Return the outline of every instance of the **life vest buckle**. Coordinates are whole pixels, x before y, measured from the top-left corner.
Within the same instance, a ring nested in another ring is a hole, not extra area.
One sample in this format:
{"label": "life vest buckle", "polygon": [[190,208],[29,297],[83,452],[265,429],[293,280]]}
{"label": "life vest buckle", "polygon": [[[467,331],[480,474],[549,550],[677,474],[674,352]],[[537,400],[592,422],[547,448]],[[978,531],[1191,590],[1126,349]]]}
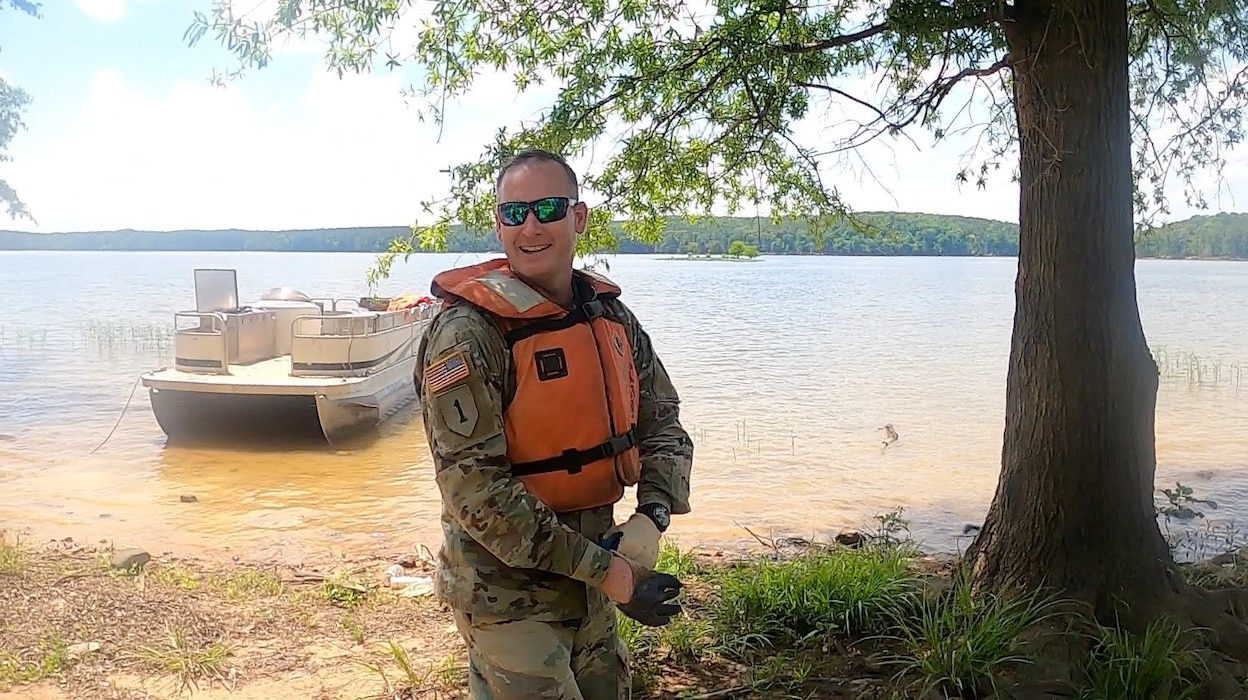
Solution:
{"label": "life vest buckle", "polygon": [[623,453],[635,445],[635,439],[631,430],[627,434],[610,437],[606,443],[607,451],[606,456],[614,457]]}
{"label": "life vest buckle", "polygon": [[566,471],[570,474],[577,474],[581,472],[584,465],[577,458],[580,453],[578,449],[570,448],[562,451],[561,456],[570,465],[566,467]]}
{"label": "life vest buckle", "polygon": [[595,298],[585,303],[581,306],[581,310],[586,320],[591,320],[603,316],[605,312],[605,307],[601,300]]}

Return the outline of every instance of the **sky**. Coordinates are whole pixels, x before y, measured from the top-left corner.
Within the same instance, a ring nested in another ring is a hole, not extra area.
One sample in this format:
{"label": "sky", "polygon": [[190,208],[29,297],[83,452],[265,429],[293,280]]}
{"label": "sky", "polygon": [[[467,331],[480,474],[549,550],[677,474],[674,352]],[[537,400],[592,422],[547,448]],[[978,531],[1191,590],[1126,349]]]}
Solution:
{"label": "sky", "polygon": [[[0,228],[45,232],[125,229],[155,230],[236,228],[270,230],[335,227],[408,225],[422,218],[420,202],[444,194],[450,179],[438,170],[476,158],[497,128],[535,117],[551,100],[551,88],[518,96],[506,76],[483,75],[470,94],[450,106],[442,134],[433,122],[421,122],[399,92],[411,82],[392,72],[339,76],[325,69],[321,47],[311,42],[281,48],[266,67],[222,88],[208,83],[213,70],[233,68],[233,58],[208,35],[192,49],[182,37],[196,10],[208,12],[212,0],[44,0],[40,20],[6,8],[0,15],[0,74],[33,97],[22,129],[10,145],[11,162],[0,162],[0,176],[16,189],[38,223],[0,218]],[[910,141],[878,142],[855,153],[857,164],[850,168],[830,166],[825,175],[852,208],[954,214],[1017,222],[1018,190],[1004,171],[984,190],[954,181],[967,140],[954,140],[933,148],[923,132],[914,131]],[[1221,193],[1211,197],[1211,211],[1248,211],[1248,151],[1234,152]],[[1183,207],[1181,192],[1174,188],[1172,221],[1200,212]],[[804,137],[820,139],[820,123],[802,124]],[[272,0],[244,0],[235,4],[244,11],[253,2],[261,13]]]}

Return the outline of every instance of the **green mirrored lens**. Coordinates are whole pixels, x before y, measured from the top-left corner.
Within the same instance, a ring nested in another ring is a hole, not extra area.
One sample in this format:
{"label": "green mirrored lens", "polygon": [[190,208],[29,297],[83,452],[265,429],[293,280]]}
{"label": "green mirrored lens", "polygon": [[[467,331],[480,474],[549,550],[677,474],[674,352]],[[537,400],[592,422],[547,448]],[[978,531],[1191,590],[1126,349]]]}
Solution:
{"label": "green mirrored lens", "polygon": [[537,201],[535,204],[535,210],[539,220],[544,223],[548,223],[558,216],[561,202],[558,200],[549,198]]}
{"label": "green mirrored lens", "polygon": [[503,204],[502,211],[502,217],[505,223],[512,225],[517,225],[523,222],[528,210],[527,203],[511,202]]}

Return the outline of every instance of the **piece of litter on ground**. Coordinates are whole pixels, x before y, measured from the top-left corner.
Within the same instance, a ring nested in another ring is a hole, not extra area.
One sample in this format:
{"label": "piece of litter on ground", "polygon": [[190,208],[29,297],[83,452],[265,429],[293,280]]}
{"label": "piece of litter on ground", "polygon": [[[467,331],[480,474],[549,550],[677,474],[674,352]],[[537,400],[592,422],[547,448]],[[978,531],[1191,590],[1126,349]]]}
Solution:
{"label": "piece of litter on ground", "polygon": [[65,652],[69,657],[74,658],[82,656],[86,654],[101,650],[101,644],[97,642],[80,643],[72,644],[65,648]]}
{"label": "piece of litter on ground", "polygon": [[433,594],[434,588],[432,577],[401,577],[407,579],[413,579],[415,580],[398,592],[398,595],[406,597],[419,597]]}

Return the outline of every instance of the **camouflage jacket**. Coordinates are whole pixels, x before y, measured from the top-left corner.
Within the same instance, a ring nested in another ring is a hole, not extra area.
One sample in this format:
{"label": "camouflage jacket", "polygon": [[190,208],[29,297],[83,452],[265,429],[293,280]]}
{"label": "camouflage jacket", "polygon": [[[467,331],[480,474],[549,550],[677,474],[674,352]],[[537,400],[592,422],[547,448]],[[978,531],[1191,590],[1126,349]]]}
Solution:
{"label": "camouflage jacket", "polygon": [[[612,554],[596,544],[599,537],[614,525],[612,506],[558,515],[509,474],[503,416],[507,398],[515,394],[515,376],[511,355],[497,327],[483,309],[463,303],[445,308],[433,319],[418,351],[416,381],[423,388],[425,369],[449,353],[461,351],[471,367],[461,384],[469,387],[476,406],[476,426],[467,437],[450,430],[442,412],[455,409],[440,406],[437,395],[423,395],[423,418],[442,501],[441,521],[444,537],[434,584],[439,598],[453,607],[470,613],[545,620],[573,619],[587,615],[587,585],[597,585],[605,576]],[[689,487],[693,445],[679,418],[679,397],[646,332],[631,311],[619,299],[607,301],[606,308],[625,323],[633,347],[640,388],[637,432],[642,476],[637,488],[637,504],[662,503],[675,515],[690,512]],[[582,280],[576,279],[578,303],[593,293]]]}

